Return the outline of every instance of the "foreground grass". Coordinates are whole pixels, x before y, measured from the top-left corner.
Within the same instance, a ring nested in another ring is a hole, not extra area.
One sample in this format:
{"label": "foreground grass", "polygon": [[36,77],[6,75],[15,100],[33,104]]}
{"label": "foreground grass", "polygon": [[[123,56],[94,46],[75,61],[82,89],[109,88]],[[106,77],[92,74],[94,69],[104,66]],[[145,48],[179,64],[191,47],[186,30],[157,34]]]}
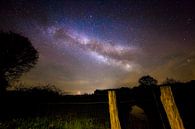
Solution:
{"label": "foreground grass", "polygon": [[0,122],[0,129],[109,129],[109,122],[107,121],[102,120],[93,118],[89,118],[85,117],[85,118],[70,116],[65,116],[67,117],[61,116],[57,116],[51,117],[51,116],[49,117],[43,117],[25,118],[16,118],[8,121]]}

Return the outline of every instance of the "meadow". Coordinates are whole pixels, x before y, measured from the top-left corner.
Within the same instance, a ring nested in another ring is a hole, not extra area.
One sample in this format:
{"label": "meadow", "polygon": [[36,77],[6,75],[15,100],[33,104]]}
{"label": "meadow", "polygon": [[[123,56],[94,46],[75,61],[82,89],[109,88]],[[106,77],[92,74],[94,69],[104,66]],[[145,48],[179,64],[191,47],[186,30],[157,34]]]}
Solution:
{"label": "meadow", "polygon": [[[98,96],[100,97],[88,95],[78,96],[62,96],[56,95],[44,89],[40,89],[35,92],[29,92],[27,91],[18,93],[20,91],[7,93],[6,99],[0,99],[1,104],[0,109],[0,129],[108,129],[110,128],[108,108],[108,103],[99,103],[101,100],[105,101],[106,96]],[[94,99],[96,102],[98,103],[94,103]]]}
{"label": "meadow", "polygon": [[41,116],[43,117],[36,116],[38,117],[20,118],[16,118],[2,122],[1,124],[0,122],[0,129],[109,129],[109,121],[103,121],[97,118],[89,117],[83,117],[71,114],[67,114],[65,115],[47,116]]}

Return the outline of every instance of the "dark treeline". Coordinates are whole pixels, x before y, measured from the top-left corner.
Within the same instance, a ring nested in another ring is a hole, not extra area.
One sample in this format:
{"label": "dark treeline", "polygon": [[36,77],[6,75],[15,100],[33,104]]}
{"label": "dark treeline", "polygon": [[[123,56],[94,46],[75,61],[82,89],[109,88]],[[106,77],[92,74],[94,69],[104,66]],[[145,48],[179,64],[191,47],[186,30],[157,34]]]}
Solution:
{"label": "dark treeline", "polygon": [[[57,113],[76,112],[86,114],[91,114],[95,113],[96,115],[105,116],[109,117],[108,110],[108,98],[107,96],[108,90],[115,90],[117,95],[118,108],[121,124],[124,129],[127,128],[132,127],[132,122],[131,120],[130,113],[132,109],[132,106],[136,105],[143,109],[147,118],[147,127],[153,129],[157,128],[159,129],[163,128],[163,124],[166,128],[166,129],[170,128],[164,109],[160,100],[160,94],[159,87],[164,85],[146,85],[140,84],[139,86],[131,88],[124,87],[116,89],[98,90],[95,91],[94,94],[76,95],[65,95],[61,94],[58,90],[53,87],[48,86],[42,87],[41,86],[33,88],[20,88],[16,90],[8,91],[0,98],[1,103],[0,112],[1,119],[8,119],[16,117],[26,117],[40,115],[47,115],[53,113]],[[193,99],[195,97],[194,90],[195,81],[191,81],[184,83],[178,82],[163,84],[171,86],[175,100],[186,129],[191,129],[195,127],[192,121],[195,107]],[[134,119],[134,127],[136,127],[136,123]],[[99,104],[93,104],[97,102]]]}

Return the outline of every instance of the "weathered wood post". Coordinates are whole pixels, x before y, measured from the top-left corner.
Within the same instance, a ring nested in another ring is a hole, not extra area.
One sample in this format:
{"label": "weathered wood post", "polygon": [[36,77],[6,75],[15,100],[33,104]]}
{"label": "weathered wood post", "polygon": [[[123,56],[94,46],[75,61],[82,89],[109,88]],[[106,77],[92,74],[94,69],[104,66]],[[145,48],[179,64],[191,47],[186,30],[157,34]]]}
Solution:
{"label": "weathered wood post", "polygon": [[116,100],[116,96],[115,91],[108,91],[109,105],[110,120],[111,125],[111,129],[121,129],[120,123],[118,115],[117,105]]}
{"label": "weathered wood post", "polygon": [[171,87],[169,86],[162,86],[161,88],[160,86],[161,96],[161,100],[167,115],[171,128],[172,129],[185,129],[183,125],[183,123],[178,110],[175,102],[174,99],[171,89]]}

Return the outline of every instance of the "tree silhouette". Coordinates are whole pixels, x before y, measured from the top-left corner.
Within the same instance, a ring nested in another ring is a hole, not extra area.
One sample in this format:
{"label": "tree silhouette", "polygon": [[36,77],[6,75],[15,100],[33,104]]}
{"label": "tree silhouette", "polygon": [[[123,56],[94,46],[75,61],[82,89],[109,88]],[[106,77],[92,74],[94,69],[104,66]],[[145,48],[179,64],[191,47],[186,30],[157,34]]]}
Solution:
{"label": "tree silhouette", "polygon": [[38,53],[36,49],[32,46],[31,42],[27,38],[15,33],[11,32],[0,32],[0,92],[4,92],[10,81],[19,77],[25,72],[29,71],[37,62],[38,58]]}
{"label": "tree silhouette", "polygon": [[166,78],[166,79],[163,83],[163,85],[172,85],[180,82],[176,80],[171,78]]}
{"label": "tree silhouette", "polygon": [[152,86],[157,85],[157,80],[152,77],[148,75],[141,77],[138,82],[140,82],[138,83],[142,86]]}

